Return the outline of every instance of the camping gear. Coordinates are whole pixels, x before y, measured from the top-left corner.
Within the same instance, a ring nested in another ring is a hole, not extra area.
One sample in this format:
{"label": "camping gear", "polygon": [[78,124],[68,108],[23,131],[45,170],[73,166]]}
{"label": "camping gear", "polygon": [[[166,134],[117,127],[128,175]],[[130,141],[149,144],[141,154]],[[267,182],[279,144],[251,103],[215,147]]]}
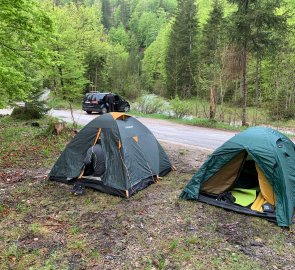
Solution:
{"label": "camping gear", "polygon": [[254,189],[246,189],[236,188],[231,191],[231,192],[233,196],[235,199],[235,203],[242,206],[248,206],[254,202],[256,198],[256,190]]}
{"label": "camping gear", "polygon": [[[186,199],[197,200],[239,212],[264,217],[271,220],[276,221],[279,226],[289,227],[292,222],[295,204],[295,146],[293,142],[281,133],[270,128],[258,127],[252,127],[236,135],[216,150],[213,153],[192,178],[183,191],[180,197]],[[252,206],[257,206],[252,209],[251,205],[246,207],[241,206],[233,202],[229,202],[217,200],[219,195],[237,188],[255,189],[258,185],[258,196]],[[270,204],[271,207],[264,206],[265,203]],[[271,211],[263,211],[263,209],[269,210]]]}
{"label": "camping gear", "polygon": [[[86,187],[90,187],[100,191],[120,196],[127,197],[155,182],[162,176],[166,175],[171,170],[172,166],[167,155],[152,133],[140,122],[135,118],[123,113],[112,112],[114,113],[105,114],[94,119],[83,128],[66,147],[53,167],[49,175],[49,179],[66,183],[73,184],[78,181],[82,183]],[[106,156],[106,169],[103,175],[99,177],[89,176],[84,174],[84,165],[83,161],[86,155],[87,150],[99,140]]]}

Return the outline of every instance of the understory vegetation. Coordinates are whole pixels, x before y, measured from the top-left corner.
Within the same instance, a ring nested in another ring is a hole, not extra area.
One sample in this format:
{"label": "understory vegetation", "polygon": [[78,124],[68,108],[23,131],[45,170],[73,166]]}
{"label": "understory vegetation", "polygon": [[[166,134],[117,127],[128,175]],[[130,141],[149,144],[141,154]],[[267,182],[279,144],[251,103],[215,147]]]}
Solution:
{"label": "understory vegetation", "polygon": [[[73,136],[70,128],[58,135],[43,135],[51,120],[45,119],[39,121],[40,127],[32,126],[29,121],[13,120],[8,116],[0,118],[0,228],[0,269],[112,269],[239,269],[244,270],[249,269],[293,269],[295,239],[293,230],[285,230],[263,219],[242,215],[197,202],[179,200],[178,196],[195,171],[210,153],[201,150],[181,147],[176,151],[176,145],[162,144],[169,157],[178,170],[171,173],[157,183],[152,185],[127,200],[88,189],[85,195],[76,197],[70,192],[71,186],[46,180],[46,176],[66,144]],[[196,167],[186,162],[190,160]]]}

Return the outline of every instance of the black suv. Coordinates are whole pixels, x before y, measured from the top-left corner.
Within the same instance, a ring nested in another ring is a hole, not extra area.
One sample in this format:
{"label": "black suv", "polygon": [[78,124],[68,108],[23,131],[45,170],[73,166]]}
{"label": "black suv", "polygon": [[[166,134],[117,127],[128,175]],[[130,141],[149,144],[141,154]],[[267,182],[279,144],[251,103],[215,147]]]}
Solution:
{"label": "black suv", "polygon": [[[97,112],[103,114],[108,112],[108,108],[106,100],[106,96],[110,93],[93,92],[92,92],[85,94],[82,104],[82,110],[86,111],[89,115],[93,112]],[[115,102],[114,103],[114,111],[119,112],[128,112],[130,109],[130,105],[125,99],[118,95],[112,93],[112,95],[114,95]]]}

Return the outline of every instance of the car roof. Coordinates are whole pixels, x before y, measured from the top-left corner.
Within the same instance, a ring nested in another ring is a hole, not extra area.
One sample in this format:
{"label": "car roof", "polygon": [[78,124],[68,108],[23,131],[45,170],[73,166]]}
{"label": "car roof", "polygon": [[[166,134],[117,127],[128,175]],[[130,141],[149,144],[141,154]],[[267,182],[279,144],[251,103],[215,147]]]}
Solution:
{"label": "car roof", "polygon": [[[86,93],[86,95],[93,94],[104,94],[105,95],[111,93],[109,92],[90,92]],[[116,95],[118,94],[112,93],[110,94]]]}

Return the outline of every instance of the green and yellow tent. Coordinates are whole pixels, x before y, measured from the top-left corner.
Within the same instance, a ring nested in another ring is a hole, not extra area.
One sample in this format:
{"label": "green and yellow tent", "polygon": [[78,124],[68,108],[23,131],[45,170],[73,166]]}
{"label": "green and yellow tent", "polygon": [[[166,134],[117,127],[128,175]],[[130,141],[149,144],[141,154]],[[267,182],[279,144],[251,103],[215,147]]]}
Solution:
{"label": "green and yellow tent", "polygon": [[289,227],[292,222],[295,204],[295,145],[291,140],[281,133],[270,128],[258,127],[252,127],[236,135],[216,150],[201,167],[192,178],[181,194],[181,198],[192,200],[197,200],[235,211],[267,218],[276,221],[279,226]]}

